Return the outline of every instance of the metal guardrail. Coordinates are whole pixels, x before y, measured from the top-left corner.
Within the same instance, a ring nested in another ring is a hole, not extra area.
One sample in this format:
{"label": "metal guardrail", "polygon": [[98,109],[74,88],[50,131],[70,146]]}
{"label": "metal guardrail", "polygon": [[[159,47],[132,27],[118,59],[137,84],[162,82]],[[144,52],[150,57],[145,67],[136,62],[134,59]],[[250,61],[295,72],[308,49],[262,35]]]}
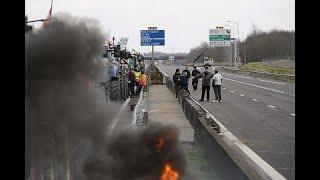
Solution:
{"label": "metal guardrail", "polygon": [[[207,146],[205,150],[209,155],[209,157],[213,150],[208,148],[208,144],[212,144],[214,140],[220,145],[229,156],[246,175],[248,178],[256,180],[256,179],[271,180],[282,180],[286,179],[277,171],[254,152],[246,145],[244,144],[236,137],[225,127],[209,112],[199,103],[191,96],[182,89],[178,94],[179,101],[184,111],[186,116],[190,123],[193,127],[195,131],[195,142]],[[166,86],[174,93],[174,84],[170,77],[166,74],[158,67],[156,66],[159,70],[165,76]],[[235,169],[233,173],[239,173]],[[222,153],[218,151],[215,151],[217,154]]]}
{"label": "metal guardrail", "polygon": [[[139,99],[136,105],[135,106],[133,114],[133,118],[132,125],[139,127],[144,127],[148,125],[148,120],[147,111],[148,113],[147,106],[147,93],[149,86],[149,81],[148,84],[146,87],[142,87],[142,88],[139,95]],[[150,72],[150,65],[149,63],[146,67],[146,70],[148,76]]]}
{"label": "metal guardrail", "polygon": [[278,74],[274,73],[261,72],[257,71],[252,71],[229,68],[224,66],[222,68],[223,71],[234,73],[242,74],[246,74],[250,76],[263,78],[270,79],[278,80],[289,81],[295,81],[295,76],[293,75]]}
{"label": "metal guardrail", "polygon": [[147,98],[146,91],[145,93],[143,87],[141,93],[140,91],[139,99],[136,105],[135,106],[133,114],[133,118],[132,125],[134,125],[138,127],[144,127],[148,125],[147,120],[145,117],[145,112],[147,112],[146,107],[147,109],[146,102],[146,96]]}

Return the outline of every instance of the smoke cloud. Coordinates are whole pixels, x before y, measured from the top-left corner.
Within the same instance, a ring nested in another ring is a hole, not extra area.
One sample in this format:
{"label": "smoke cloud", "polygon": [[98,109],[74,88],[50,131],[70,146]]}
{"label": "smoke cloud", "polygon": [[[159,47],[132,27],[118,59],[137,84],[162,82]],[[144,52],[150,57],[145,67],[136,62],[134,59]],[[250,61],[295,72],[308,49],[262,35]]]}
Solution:
{"label": "smoke cloud", "polygon": [[[65,147],[69,140],[72,161],[79,160],[71,165],[74,179],[100,180],[149,179],[159,179],[165,163],[170,163],[177,172],[183,177],[186,167],[186,161],[177,139],[177,129],[172,126],[163,126],[159,124],[155,124],[143,129],[128,128],[123,131],[116,131],[112,133],[111,137],[107,137],[107,128],[114,116],[120,109],[119,104],[106,103],[105,93],[89,84],[97,79],[102,69],[103,34],[98,22],[94,19],[73,17],[67,14],[60,13],[54,17],[48,28],[44,28],[33,34],[25,34],[26,89],[26,101],[29,105],[31,114],[32,148],[33,159],[39,168],[45,165],[43,161],[44,153],[50,165],[57,166],[65,163],[67,149]],[[162,149],[154,148],[160,136],[165,140]]]}
{"label": "smoke cloud", "polygon": [[[178,138],[177,129],[173,126],[164,126],[160,124],[152,124],[145,129],[131,129],[115,134],[111,141],[106,144],[104,150],[101,154],[97,154],[89,159],[85,165],[84,170],[87,179],[97,180],[101,179],[120,180],[132,179],[143,180],[147,180],[160,179],[164,167],[166,163],[171,164],[174,170],[178,172],[181,178],[185,173],[186,165],[186,161],[182,150],[179,146],[177,136]],[[159,138],[163,138],[164,142],[163,147],[158,149],[157,145]]]}

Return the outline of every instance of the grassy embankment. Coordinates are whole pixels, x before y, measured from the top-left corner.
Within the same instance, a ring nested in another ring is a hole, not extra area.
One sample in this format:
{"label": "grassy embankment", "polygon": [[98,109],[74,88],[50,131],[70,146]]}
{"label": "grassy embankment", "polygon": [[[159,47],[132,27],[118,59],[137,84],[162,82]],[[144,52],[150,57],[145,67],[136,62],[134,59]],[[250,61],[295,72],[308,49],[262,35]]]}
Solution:
{"label": "grassy embankment", "polygon": [[241,67],[242,70],[255,71],[271,73],[282,74],[289,75],[293,75],[295,74],[294,65],[294,61],[283,60],[281,61],[261,62],[256,62],[248,63]]}

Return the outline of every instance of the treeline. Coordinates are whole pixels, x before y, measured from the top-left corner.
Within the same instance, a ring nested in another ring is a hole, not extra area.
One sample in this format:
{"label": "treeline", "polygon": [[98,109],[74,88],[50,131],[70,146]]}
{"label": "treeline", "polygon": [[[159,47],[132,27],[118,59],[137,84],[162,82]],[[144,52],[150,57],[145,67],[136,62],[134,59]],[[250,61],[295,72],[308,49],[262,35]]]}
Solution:
{"label": "treeline", "polygon": [[265,32],[254,30],[240,45],[240,56],[245,58],[248,62],[258,61],[262,61],[264,59],[290,59],[295,60],[295,32],[293,31],[273,30],[269,32]]}
{"label": "treeline", "polygon": [[[295,31],[273,30],[269,32],[265,32],[258,30],[254,27],[253,31],[252,31],[244,41],[240,42],[240,51],[239,55],[241,59],[247,62],[251,62],[260,61],[267,59],[295,59]],[[215,62],[232,62],[234,57],[235,56],[231,53],[234,48],[234,43],[229,47],[210,47],[207,42],[203,42],[197,47],[191,49],[187,56],[187,57],[190,62],[202,53],[205,52],[205,54],[211,58],[213,58]]]}

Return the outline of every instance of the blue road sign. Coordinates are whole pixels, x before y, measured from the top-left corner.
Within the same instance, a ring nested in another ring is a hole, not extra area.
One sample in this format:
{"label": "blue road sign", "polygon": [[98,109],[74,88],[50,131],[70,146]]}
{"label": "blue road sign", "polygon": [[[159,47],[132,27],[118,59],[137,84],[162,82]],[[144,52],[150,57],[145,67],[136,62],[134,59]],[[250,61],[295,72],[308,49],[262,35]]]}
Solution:
{"label": "blue road sign", "polygon": [[140,31],[141,39],[157,38],[165,38],[165,31],[163,30],[142,30]]}
{"label": "blue road sign", "polygon": [[140,31],[141,39],[141,46],[164,46],[165,44],[165,31],[163,30],[142,30]]}
{"label": "blue road sign", "polygon": [[164,46],[165,44],[165,39],[144,39],[146,40],[141,40],[141,46],[153,46],[151,45],[156,46]]}

